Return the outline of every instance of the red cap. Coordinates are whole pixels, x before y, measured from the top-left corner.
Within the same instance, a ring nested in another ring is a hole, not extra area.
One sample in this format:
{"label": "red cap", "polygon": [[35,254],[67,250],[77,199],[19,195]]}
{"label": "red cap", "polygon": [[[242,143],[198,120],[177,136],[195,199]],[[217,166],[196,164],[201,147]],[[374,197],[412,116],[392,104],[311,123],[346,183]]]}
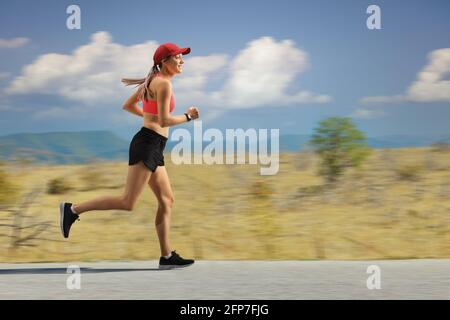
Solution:
{"label": "red cap", "polygon": [[189,47],[185,48],[180,48],[176,45],[172,43],[166,43],[161,45],[156,49],[156,50],[153,57],[154,63],[155,65],[161,63],[162,60],[168,56],[172,56],[182,53],[180,54],[186,55],[184,54],[189,54],[191,50]]}

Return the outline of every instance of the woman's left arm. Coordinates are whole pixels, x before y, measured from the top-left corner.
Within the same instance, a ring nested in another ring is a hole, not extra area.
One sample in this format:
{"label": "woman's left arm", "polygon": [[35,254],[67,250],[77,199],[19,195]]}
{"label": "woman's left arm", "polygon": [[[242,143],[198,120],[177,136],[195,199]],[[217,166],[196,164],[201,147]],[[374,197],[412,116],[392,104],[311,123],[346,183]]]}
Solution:
{"label": "woman's left arm", "polygon": [[123,105],[123,109],[132,113],[138,116],[144,117],[143,116],[143,111],[137,104],[138,100],[139,102],[138,95],[138,90],[136,90],[136,92],[131,95],[124,103]]}

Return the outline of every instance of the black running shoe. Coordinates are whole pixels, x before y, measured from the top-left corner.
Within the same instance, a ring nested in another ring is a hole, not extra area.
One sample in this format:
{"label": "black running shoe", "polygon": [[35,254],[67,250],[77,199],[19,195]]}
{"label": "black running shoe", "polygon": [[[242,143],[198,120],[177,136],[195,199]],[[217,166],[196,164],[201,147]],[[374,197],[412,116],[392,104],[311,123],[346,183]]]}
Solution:
{"label": "black running shoe", "polygon": [[71,209],[72,203],[61,202],[60,205],[60,225],[62,233],[64,237],[64,238],[68,238],[69,236],[70,229],[72,225],[76,220],[80,220],[78,215],[73,213]]}
{"label": "black running shoe", "polygon": [[172,251],[171,253],[171,257],[167,259],[163,257],[160,257],[159,266],[160,269],[169,269],[186,267],[192,265],[195,261],[191,259],[184,259],[175,252],[177,251]]}

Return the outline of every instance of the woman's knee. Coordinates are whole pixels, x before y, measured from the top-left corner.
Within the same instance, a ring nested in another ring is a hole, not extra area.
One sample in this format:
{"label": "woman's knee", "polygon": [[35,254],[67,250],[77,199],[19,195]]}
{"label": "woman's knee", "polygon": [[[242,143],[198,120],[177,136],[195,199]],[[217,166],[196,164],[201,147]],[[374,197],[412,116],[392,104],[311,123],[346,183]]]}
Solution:
{"label": "woman's knee", "polygon": [[126,197],[122,196],[124,197],[121,197],[121,209],[127,211],[132,211],[134,207],[135,201],[134,201],[130,198]]}
{"label": "woman's knee", "polygon": [[170,196],[163,196],[159,201],[159,205],[163,207],[163,208],[167,208],[171,209],[173,206],[174,200],[174,196],[172,195],[168,195]]}

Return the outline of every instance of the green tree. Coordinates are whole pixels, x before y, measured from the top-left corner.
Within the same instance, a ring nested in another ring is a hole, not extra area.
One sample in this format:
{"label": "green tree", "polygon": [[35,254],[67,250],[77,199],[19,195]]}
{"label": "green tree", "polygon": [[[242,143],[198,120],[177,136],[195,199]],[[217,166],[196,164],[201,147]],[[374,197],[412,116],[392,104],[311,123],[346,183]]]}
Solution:
{"label": "green tree", "polygon": [[359,167],[368,156],[371,151],[366,142],[366,138],[363,132],[357,129],[350,117],[339,117],[335,116],[323,120],[319,122],[319,126],[316,128],[311,140],[309,142],[321,159],[321,164],[319,174],[325,177],[329,183],[334,183],[347,167]]}

